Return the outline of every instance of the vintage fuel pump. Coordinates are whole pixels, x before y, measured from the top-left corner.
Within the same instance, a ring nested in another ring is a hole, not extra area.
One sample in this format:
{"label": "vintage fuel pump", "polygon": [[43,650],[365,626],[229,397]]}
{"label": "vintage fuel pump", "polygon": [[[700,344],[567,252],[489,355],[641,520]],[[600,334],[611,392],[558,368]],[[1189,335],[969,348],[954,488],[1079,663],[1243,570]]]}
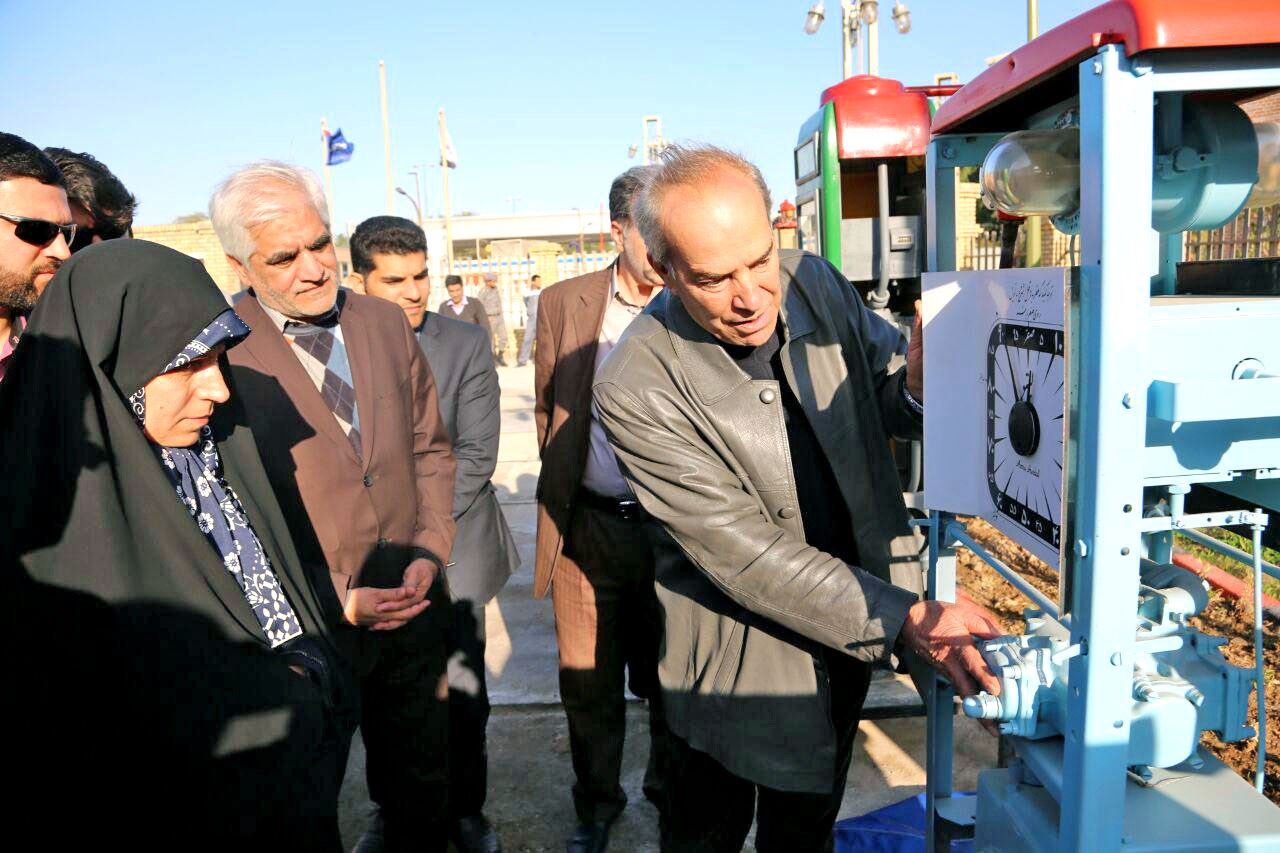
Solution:
{"label": "vintage fuel pump", "polygon": [[[911,331],[924,263],[924,157],[929,137],[932,108],[930,98],[950,95],[958,89],[957,85],[905,86],[898,81],[870,75],[855,75],[822,91],[819,110],[803,123],[793,157],[797,190],[797,247],[826,257],[858,288],[867,304],[894,319],[906,334]],[[921,478],[919,444],[894,448],[908,500],[917,501]]]}
{"label": "vintage fuel pump", "polygon": [[918,298],[924,257],[923,213],[924,201],[924,156],[929,137],[931,110],[927,95],[954,93],[956,86],[905,87],[896,80],[857,74],[823,91],[820,109],[802,125],[794,153],[800,248],[825,256],[860,289],[871,308],[892,310],[896,315],[914,315],[913,302]]}
{"label": "vintage fuel pump", "polygon": [[[948,601],[955,596],[955,548],[968,547],[1030,598],[1025,634],[983,643],[983,654],[1001,680],[1001,694],[967,698],[963,713],[997,723],[1016,755],[1008,767],[981,773],[976,801],[950,798],[951,690],[940,681],[929,692],[929,809],[933,845],[957,827],[972,824],[977,851],[1280,850],[1280,810],[1261,796],[1265,738],[1260,736],[1256,790],[1199,746],[1201,731],[1230,742],[1259,735],[1247,722],[1250,693],[1261,690],[1261,607],[1255,607],[1255,669],[1232,666],[1220,654],[1221,639],[1203,635],[1188,622],[1208,601],[1199,579],[1170,565],[1174,533],[1232,526],[1252,535],[1255,591],[1264,572],[1280,573],[1261,561],[1261,534],[1280,502],[1280,278],[1268,258],[1225,261],[1208,270],[1181,263],[1183,232],[1219,227],[1247,206],[1275,199],[1275,127],[1251,123],[1240,104],[1280,91],[1280,7],[1272,0],[1246,0],[1210,7],[1190,0],[1112,0],[1042,35],[986,70],[939,109],[928,154],[928,270],[923,280],[926,348],[925,500],[930,509],[929,595]],[[955,272],[955,170],[981,164],[984,199],[1003,214],[1045,216],[1079,240],[1079,267]],[[1060,572],[1057,600],[1042,594],[982,549],[952,514],[980,515]],[[1186,510],[1188,492],[1210,488],[1246,499],[1259,509]],[[1266,730],[1265,702],[1259,701],[1259,728]]]}

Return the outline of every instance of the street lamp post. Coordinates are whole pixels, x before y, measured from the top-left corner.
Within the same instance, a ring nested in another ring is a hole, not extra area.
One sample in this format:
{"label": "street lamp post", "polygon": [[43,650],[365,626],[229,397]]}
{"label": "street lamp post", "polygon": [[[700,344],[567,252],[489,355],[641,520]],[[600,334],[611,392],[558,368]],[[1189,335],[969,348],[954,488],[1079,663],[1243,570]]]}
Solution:
{"label": "street lamp post", "polygon": [[584,233],[582,214],[582,210],[579,206],[574,208],[577,214],[579,228],[578,255],[577,271],[579,275],[583,274],[585,266],[585,256]]}
{"label": "street lamp post", "polygon": [[[1024,249],[1025,258],[1024,262],[1026,267],[1033,267],[1040,266],[1043,260],[1043,251],[1042,228],[1043,218],[1038,216],[1028,216],[1024,223],[1025,234]],[[1038,35],[1038,7],[1037,0],[1027,0],[1027,40],[1032,42]]]}
{"label": "street lamp post", "polygon": [[[879,47],[878,40],[879,0],[841,0],[841,30],[843,73],[845,79],[854,75],[853,55],[857,53],[859,72],[863,71],[863,56],[860,46],[860,30],[864,25],[867,29],[866,41],[867,47],[865,72],[872,75],[878,74]],[[813,35],[819,30],[825,18],[825,6],[822,0],[817,0],[809,9],[804,26],[806,34]],[[899,34],[907,34],[911,26],[910,12],[903,0],[895,0],[891,15]]]}
{"label": "street lamp post", "polygon": [[419,222],[420,227],[424,227],[424,221],[427,214],[422,203],[422,196],[420,174],[421,166],[416,166],[408,172],[414,177],[415,185],[415,196],[420,213]]}
{"label": "street lamp post", "polygon": [[408,194],[402,187],[395,187],[395,192],[403,196],[414,206],[416,215],[416,220],[420,228],[422,227],[422,218],[421,209],[419,204],[412,195]]}
{"label": "street lamp post", "polygon": [[650,115],[643,117],[642,125],[642,141],[641,145],[632,144],[628,150],[628,158],[634,158],[637,153],[641,153],[641,161],[643,165],[648,165],[655,161],[657,157],[666,147],[662,131],[662,120],[660,116]]}

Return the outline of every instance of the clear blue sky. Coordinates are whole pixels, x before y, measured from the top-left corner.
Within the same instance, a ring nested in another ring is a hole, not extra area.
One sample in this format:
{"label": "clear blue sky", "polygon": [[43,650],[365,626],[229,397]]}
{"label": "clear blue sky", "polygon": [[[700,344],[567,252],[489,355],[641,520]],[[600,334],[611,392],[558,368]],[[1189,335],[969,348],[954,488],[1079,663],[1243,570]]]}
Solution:
{"label": "clear blue sky", "polygon": [[[436,110],[444,105],[461,165],[451,175],[453,209],[490,213],[599,206],[614,175],[629,166],[627,147],[640,141],[642,115],[661,114],[667,139],[714,142],[740,151],[761,166],[777,200],[794,195],[789,162],[799,126],[817,107],[819,92],[840,78],[839,1],[827,0],[827,21],[815,37],[801,31],[810,0],[653,0],[637,3],[508,2],[223,0],[215,3],[0,0],[0,30],[6,33],[0,68],[7,92],[0,102],[0,128],[40,144],[87,151],[102,159],[140,199],[139,223],[155,225],[206,207],[211,187],[232,168],[256,158],[278,158],[320,168],[319,120],[323,115],[357,147],[352,161],[333,168],[337,229],[384,211],[386,191],[376,62],[387,61],[394,179],[411,191],[410,164],[437,160]],[[930,83],[935,72],[956,71],[966,81],[982,70],[984,58],[1013,49],[1026,38],[1024,0],[908,0],[914,26],[908,36],[898,36],[888,16],[893,0],[882,0],[881,73],[911,83]],[[1042,32],[1096,4],[1093,0],[1040,0]],[[427,209],[441,210],[439,169],[426,175]],[[412,206],[397,196],[397,213],[412,217]]]}

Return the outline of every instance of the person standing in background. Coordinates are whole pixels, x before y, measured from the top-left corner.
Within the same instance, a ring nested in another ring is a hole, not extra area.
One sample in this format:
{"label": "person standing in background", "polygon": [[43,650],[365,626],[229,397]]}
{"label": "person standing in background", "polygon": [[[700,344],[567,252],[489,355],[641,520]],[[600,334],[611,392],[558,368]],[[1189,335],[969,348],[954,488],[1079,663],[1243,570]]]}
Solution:
{"label": "person standing in background", "polygon": [[558,650],[560,692],[568,722],[575,779],[573,791],[577,822],[567,845],[568,853],[599,853],[607,848],[611,828],[628,801],[619,782],[626,726],[625,687],[650,703],[650,754],[643,794],[661,809],[665,775],[666,731],[657,684],[657,660],[661,621],[654,589],[654,554],[639,504],[624,479],[601,425],[591,410],[591,382],[598,367],[663,283],[647,262],[645,245],[632,220],[631,206],[648,173],[648,167],[634,167],[615,179],[608,194],[613,239],[620,253],[611,267],[551,285],[540,298],[535,366],[535,413],[541,462],[539,484],[534,596],[552,595]]}
{"label": "person standing in background", "polygon": [[506,366],[504,354],[507,346],[507,333],[504,316],[502,298],[497,286],[497,277],[495,273],[488,272],[484,274],[484,285],[476,300],[482,305],[486,315],[492,337],[495,362],[501,366]]}
{"label": "person standing in background", "polygon": [[448,274],[445,280],[445,287],[448,298],[441,303],[438,312],[444,316],[481,326],[489,335],[489,322],[484,309],[480,303],[466,297],[461,277],[455,274]]}
{"label": "person standing in background", "polygon": [[54,162],[36,146],[13,134],[0,133],[0,382],[4,379],[29,314],[46,286],[70,255],[77,228],[68,203],[65,180]]}
{"label": "person standing in background", "polygon": [[541,276],[535,273],[529,280],[529,288],[524,297],[526,316],[526,320],[523,340],[517,359],[517,366],[523,366],[528,363],[536,337],[537,319],[537,308],[541,285]]}
{"label": "person standing in background", "polygon": [[450,839],[462,853],[500,853],[498,834],[482,812],[487,794],[486,728],[490,709],[485,680],[485,605],[495,597],[519,565],[516,545],[490,481],[496,467],[501,423],[500,388],[485,329],[425,309],[429,288],[426,239],[421,228],[405,218],[378,215],[360,224],[351,237],[352,265],[367,294],[398,304],[413,327],[438,387],[441,416],[451,439],[457,470],[452,511],[458,528],[446,573],[453,611],[449,632],[449,715]]}
{"label": "person standing in background", "polygon": [[77,225],[76,237],[69,250],[74,253],[87,246],[107,240],[132,236],[132,225],[137,205],[136,199],[116,176],[99,160],[87,153],[75,153],[65,148],[49,147],[43,150],[55,163],[65,179],[73,219]]}

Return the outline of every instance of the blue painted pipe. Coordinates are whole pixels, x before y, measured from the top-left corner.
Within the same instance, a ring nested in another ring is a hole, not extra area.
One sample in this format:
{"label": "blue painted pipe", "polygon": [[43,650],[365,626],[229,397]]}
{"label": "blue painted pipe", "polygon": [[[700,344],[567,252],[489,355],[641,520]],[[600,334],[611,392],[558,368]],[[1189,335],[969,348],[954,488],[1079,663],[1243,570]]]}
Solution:
{"label": "blue painted pipe", "polygon": [[1055,619],[1059,619],[1059,607],[1019,575],[988,552],[969,535],[962,524],[953,521],[947,528],[947,535],[960,542],[997,572],[1027,598],[1031,600],[1041,611]]}
{"label": "blue painted pipe", "polygon": [[[1253,566],[1255,560],[1254,556],[1195,530],[1183,529],[1175,532],[1201,545],[1247,566]],[[1260,570],[1265,574],[1280,581],[1280,567],[1261,560]]]}

